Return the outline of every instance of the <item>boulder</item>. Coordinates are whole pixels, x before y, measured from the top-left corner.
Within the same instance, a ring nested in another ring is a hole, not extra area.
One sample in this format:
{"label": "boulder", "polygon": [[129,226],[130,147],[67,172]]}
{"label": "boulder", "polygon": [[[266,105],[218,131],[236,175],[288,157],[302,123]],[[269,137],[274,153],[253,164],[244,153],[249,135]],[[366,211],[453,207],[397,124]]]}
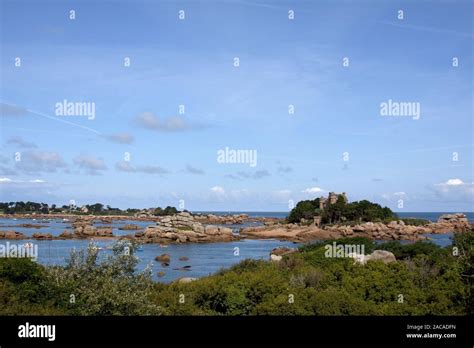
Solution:
{"label": "boulder", "polygon": [[285,247],[276,247],[278,248],[274,248],[271,252],[271,256],[272,255],[282,256],[291,254],[299,252],[298,251],[298,249]]}
{"label": "boulder", "polygon": [[106,228],[98,228],[97,227],[95,236],[106,237],[112,237],[113,235],[112,228],[108,228],[108,227]]}
{"label": "boulder", "polygon": [[32,236],[33,239],[45,240],[49,240],[53,239],[53,237],[51,233],[34,233]]}
{"label": "boulder", "polygon": [[200,223],[194,223],[192,226],[193,231],[197,233],[205,233],[205,227]]}
{"label": "boulder", "polygon": [[207,225],[205,228],[205,234],[212,235],[217,235],[219,232],[219,227],[212,225]]}
{"label": "boulder", "polygon": [[140,228],[140,226],[132,224],[126,224],[124,225],[120,227],[119,226],[119,230],[139,230]]}
{"label": "boulder", "polygon": [[17,240],[22,239],[26,239],[26,237],[23,233],[14,231],[0,231],[0,239]]}
{"label": "boulder", "polygon": [[439,223],[447,222],[450,223],[468,223],[468,219],[467,219],[465,214],[461,213],[457,213],[453,214],[444,214],[439,217],[438,220]]}
{"label": "boulder", "polygon": [[178,283],[189,283],[193,281],[197,280],[197,278],[188,277],[185,277],[178,279]]}
{"label": "boulder", "polygon": [[392,227],[392,228],[397,226],[398,225],[397,221],[393,220],[394,221],[390,221],[387,225],[388,227]]}
{"label": "boulder", "polygon": [[68,239],[70,239],[74,237],[73,233],[67,230],[64,230],[59,236],[59,238]]}
{"label": "boulder", "polygon": [[163,254],[161,255],[157,256],[156,255],[155,260],[159,262],[164,262],[169,263],[171,259],[170,255],[168,254]]}
{"label": "boulder", "polygon": [[385,264],[397,261],[393,253],[388,251],[382,250],[374,250],[370,255],[366,256],[367,260],[373,261],[374,260],[380,260],[384,262]]}
{"label": "boulder", "polygon": [[233,230],[231,228],[225,227],[219,227],[219,234],[226,235],[231,235],[233,234]]}
{"label": "boulder", "polygon": [[274,262],[278,262],[282,260],[282,256],[273,254],[270,255],[270,260]]}

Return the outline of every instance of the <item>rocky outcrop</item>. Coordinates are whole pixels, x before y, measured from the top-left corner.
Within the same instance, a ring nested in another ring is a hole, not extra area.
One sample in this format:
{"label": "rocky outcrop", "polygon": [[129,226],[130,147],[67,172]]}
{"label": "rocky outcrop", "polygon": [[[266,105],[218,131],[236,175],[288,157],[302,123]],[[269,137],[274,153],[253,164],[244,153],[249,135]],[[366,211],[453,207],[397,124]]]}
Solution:
{"label": "rocky outcrop", "polygon": [[463,231],[468,231],[473,227],[469,223],[467,218],[465,214],[461,213],[454,214],[447,214],[441,215],[436,223],[428,224],[433,233],[441,233]]}
{"label": "rocky outcrop", "polygon": [[33,224],[25,223],[23,224],[19,224],[18,227],[29,228],[34,228],[38,229],[41,228],[48,227],[48,225],[40,224]]}
{"label": "rocky outcrop", "polygon": [[344,226],[338,225],[325,227],[327,230],[340,232],[345,237],[361,236],[381,240],[415,240],[422,239],[421,234],[430,233],[429,229],[423,226],[419,226],[405,225],[404,221],[399,221],[391,221],[389,224],[368,222],[352,226]]}
{"label": "rocky outcrop", "polygon": [[52,240],[53,238],[52,234],[50,233],[34,233],[32,236],[33,239],[42,240]]}
{"label": "rocky outcrop", "polygon": [[23,233],[14,231],[0,231],[0,239],[16,240],[25,239],[27,238]]}
{"label": "rocky outcrop", "polygon": [[156,255],[155,260],[159,262],[164,262],[169,263],[171,259],[171,256],[168,254],[163,254],[161,255],[157,256]]}
{"label": "rocky outcrop", "polygon": [[440,223],[458,223],[467,224],[468,222],[468,220],[465,214],[461,213],[457,213],[455,214],[445,214],[440,216],[437,222]]}
{"label": "rocky outcrop", "polygon": [[119,226],[119,230],[137,230],[141,229],[140,226],[132,224],[126,224],[124,225],[120,227]]}
{"label": "rocky outcrop", "polygon": [[71,232],[67,230],[65,230],[57,237],[60,239],[72,239],[74,238],[74,234]]}
{"label": "rocky outcrop", "polygon": [[[74,231],[73,238],[79,238],[77,239],[96,237],[113,237],[112,227],[96,227],[92,225],[94,220],[94,217],[81,217],[76,219],[72,225]],[[65,237],[70,235],[64,233],[59,236],[64,239]]]}
{"label": "rocky outcrop", "polygon": [[338,238],[342,236],[342,234],[338,232],[327,231],[314,226],[301,226],[294,224],[279,225],[251,227],[243,228],[240,232],[240,236],[242,237],[254,239],[271,239],[288,240],[298,242],[304,242],[319,239],[327,239]]}
{"label": "rocky outcrop", "polygon": [[431,223],[421,226],[408,225],[401,221],[391,221],[389,224],[368,222],[359,224],[353,226],[347,225],[335,225],[320,227],[313,225],[286,224],[282,225],[250,227],[242,229],[240,235],[249,238],[255,238],[259,239],[272,238],[302,242],[318,239],[335,239],[345,237],[365,237],[380,240],[418,240],[427,239],[422,235],[430,233],[439,233],[468,230],[472,227],[464,220],[457,220],[448,222],[436,223]]}
{"label": "rocky outcrop", "polygon": [[148,226],[145,230],[136,233],[134,237],[144,243],[177,243],[196,242],[194,243],[205,242],[230,241],[237,239],[232,233],[232,229],[226,227],[209,225],[206,226],[195,220],[193,216],[185,211],[172,216],[167,216],[163,218],[156,225]]}
{"label": "rocky outcrop", "polygon": [[194,217],[196,221],[207,224],[241,224],[249,219],[248,215],[246,214],[223,215],[220,215],[208,214],[206,215],[195,215]]}

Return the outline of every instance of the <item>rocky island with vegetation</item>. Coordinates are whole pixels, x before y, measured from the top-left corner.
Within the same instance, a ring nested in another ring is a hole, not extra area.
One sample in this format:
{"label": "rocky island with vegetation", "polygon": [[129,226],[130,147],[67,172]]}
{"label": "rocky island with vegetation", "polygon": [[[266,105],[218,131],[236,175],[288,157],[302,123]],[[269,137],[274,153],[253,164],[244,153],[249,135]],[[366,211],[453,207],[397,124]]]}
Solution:
{"label": "rocky island with vegetation", "polygon": [[[194,214],[187,211],[178,211],[175,207],[122,210],[98,203],[79,207],[64,206],[60,208],[42,203],[22,202],[0,203],[1,216],[7,218],[27,218],[41,221],[57,218],[65,220],[73,226],[55,237],[51,233],[38,231],[32,235],[32,239],[74,239],[101,238],[132,239],[142,243],[197,243],[233,241],[244,238],[249,239],[275,239],[302,242],[350,237],[364,237],[377,240],[424,240],[426,234],[467,231],[473,228],[463,213],[441,215],[437,222],[431,222],[427,220],[410,218],[400,218],[390,209],[365,200],[349,203],[346,193],[338,194],[331,192],[327,198],[322,197],[311,200],[300,201],[290,212],[286,219],[268,218],[262,217],[252,218],[245,214],[216,215],[212,214]],[[132,224],[125,225],[119,229],[132,231],[129,235],[119,237],[114,235],[111,227],[103,226],[116,220],[149,221],[149,225],[143,230]],[[0,239],[28,239],[25,234],[8,228],[13,226],[4,226],[0,232]],[[258,222],[260,226],[242,227],[237,235],[228,225],[240,225],[247,222]],[[38,228],[38,224],[23,224],[23,227]],[[101,222],[101,226],[95,226],[95,222]]]}

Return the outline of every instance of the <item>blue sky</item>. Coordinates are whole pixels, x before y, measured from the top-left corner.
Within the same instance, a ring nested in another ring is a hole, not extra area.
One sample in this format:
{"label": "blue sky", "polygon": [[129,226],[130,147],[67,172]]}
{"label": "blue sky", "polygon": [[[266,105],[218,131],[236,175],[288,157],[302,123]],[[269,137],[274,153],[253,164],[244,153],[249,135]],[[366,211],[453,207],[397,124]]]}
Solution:
{"label": "blue sky", "polygon": [[[210,1],[1,1],[1,94],[0,183],[1,201],[29,200],[65,204],[72,199],[79,205],[100,202],[121,208],[178,205],[181,199],[189,210],[235,210],[286,211],[292,202],[324,195],[329,191],[347,192],[350,200],[369,199],[398,211],[473,211],[474,190],[473,179],[473,4],[469,1]],[[95,118],[56,115],[55,104],[62,101],[95,103]],[[388,101],[418,103],[421,117],[380,116],[380,104]],[[226,148],[256,151],[258,160],[255,168],[246,163],[218,163],[217,151]],[[180,9],[185,11],[185,20],[178,19]],[[288,10],[294,10],[294,20],[288,18]],[[130,57],[130,66],[124,67],[124,58]],[[453,56],[458,58],[459,65],[453,68]],[[70,20],[70,9],[75,11],[76,19]],[[289,105],[294,105],[295,114],[289,114]],[[21,66],[15,66],[15,58],[21,58]],[[344,57],[349,58],[349,66],[343,66]],[[179,105],[184,105],[185,113],[179,114]],[[237,56],[241,66],[233,66]],[[396,18],[403,9],[404,19]],[[131,161],[123,162],[127,152]]]}

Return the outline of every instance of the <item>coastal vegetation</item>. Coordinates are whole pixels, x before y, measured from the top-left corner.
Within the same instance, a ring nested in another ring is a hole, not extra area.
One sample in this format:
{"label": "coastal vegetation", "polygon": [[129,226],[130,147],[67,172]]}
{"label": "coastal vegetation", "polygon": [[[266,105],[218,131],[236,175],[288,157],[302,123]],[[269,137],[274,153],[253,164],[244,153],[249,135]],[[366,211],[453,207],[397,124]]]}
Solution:
{"label": "coastal vegetation", "polygon": [[90,204],[86,204],[80,207],[73,204],[60,206],[55,204],[49,205],[45,203],[40,203],[27,201],[27,202],[20,201],[18,202],[0,202],[0,212],[4,214],[64,214],[87,215],[104,215],[108,216],[119,215],[128,215],[133,216],[139,214],[143,214],[157,216],[173,215],[179,212],[175,207],[167,206],[166,208],[156,207],[157,208],[139,209],[129,208],[124,210],[100,203]]}
{"label": "coastal vegetation", "polygon": [[87,250],[72,253],[66,266],[42,266],[28,259],[0,258],[0,315],[36,314],[41,315],[407,315],[467,315],[473,313],[471,293],[472,287],[474,248],[474,231],[455,233],[452,246],[443,248],[426,241],[404,244],[394,241],[379,245],[365,237],[337,239],[338,244],[364,244],[366,254],[378,249],[391,251],[397,258],[396,262],[371,261],[364,265],[355,263],[352,258],[329,258],[325,256],[325,245],[334,240],[303,245],[297,253],[284,256],[280,262],[257,260],[245,260],[228,269],[224,269],[213,275],[189,282],[175,282],[167,284],[152,281],[150,267],[140,272],[136,270],[138,260],[135,255],[136,243],[121,241],[115,245],[111,256],[101,257],[93,243]]}
{"label": "coastal vegetation", "polygon": [[387,207],[383,207],[378,204],[365,200],[348,203],[342,195],[339,195],[333,204],[326,204],[321,208],[321,198],[317,198],[313,200],[306,200],[298,202],[296,206],[291,210],[287,219],[289,223],[298,223],[303,219],[310,220],[317,216],[321,216],[321,224],[329,224],[345,222],[345,223],[376,222],[384,222],[397,219],[397,215],[393,211]]}

